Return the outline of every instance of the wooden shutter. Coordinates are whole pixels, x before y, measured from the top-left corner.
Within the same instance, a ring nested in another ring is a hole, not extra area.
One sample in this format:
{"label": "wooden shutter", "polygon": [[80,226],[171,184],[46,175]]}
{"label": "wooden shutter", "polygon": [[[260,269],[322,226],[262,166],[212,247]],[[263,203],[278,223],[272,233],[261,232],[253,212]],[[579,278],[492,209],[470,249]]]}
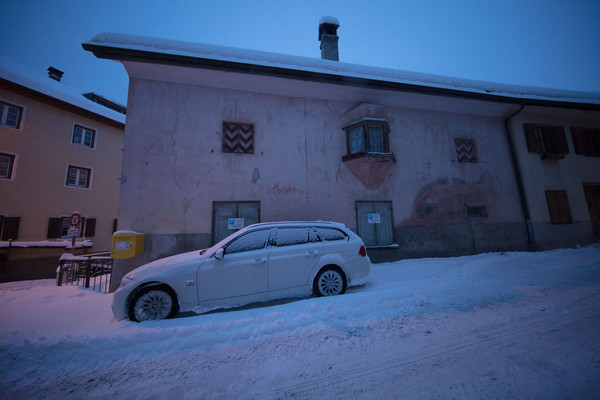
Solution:
{"label": "wooden shutter", "polygon": [[10,240],[18,240],[18,234],[20,221],[20,217],[4,217],[3,222],[1,228],[2,233],[1,236],[1,240],[5,241]]}
{"label": "wooden shutter", "polygon": [[552,141],[555,145],[557,149],[555,149],[558,154],[569,154],[569,149],[564,128],[563,126],[552,126],[552,129],[550,130],[552,137],[553,135]]}
{"label": "wooden shutter", "polygon": [[96,218],[87,218],[85,219],[85,223],[84,236],[87,237],[91,237],[95,236],[95,234]]}
{"label": "wooden shutter", "polygon": [[558,190],[547,190],[546,195],[551,223],[554,224],[569,224],[573,223],[571,215],[566,191]]}
{"label": "wooden shutter", "polygon": [[535,126],[532,124],[524,124],[523,127],[524,129],[527,146],[528,152],[538,153],[538,147],[535,132]]}
{"label": "wooden shutter", "polygon": [[49,221],[47,234],[47,238],[50,239],[60,238],[61,236],[62,222],[62,218],[49,218]]}
{"label": "wooden shutter", "polygon": [[581,128],[575,127],[571,127],[571,134],[574,146],[574,150],[576,154],[581,155],[585,154],[585,142],[584,138],[583,129]]}

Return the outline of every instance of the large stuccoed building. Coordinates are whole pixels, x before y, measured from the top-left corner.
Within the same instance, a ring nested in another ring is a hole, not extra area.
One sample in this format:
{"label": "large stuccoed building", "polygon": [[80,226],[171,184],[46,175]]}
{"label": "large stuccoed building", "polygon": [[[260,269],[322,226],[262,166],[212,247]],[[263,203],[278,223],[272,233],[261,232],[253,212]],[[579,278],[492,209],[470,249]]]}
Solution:
{"label": "large stuccoed building", "polygon": [[99,34],[82,46],[98,57],[121,61],[130,77],[119,217],[120,226],[145,234],[145,253],[133,259],[116,261],[114,279],[141,263],[183,251],[208,247],[240,226],[260,221],[297,220],[332,220],[342,222],[362,236],[374,261],[412,257],[466,254],[491,251],[538,249],[590,243],[598,236],[598,189],[600,185],[600,96],[595,94],[493,84],[337,62],[337,20],[327,17],[321,21],[319,32],[323,59],[316,59],[118,34]]}

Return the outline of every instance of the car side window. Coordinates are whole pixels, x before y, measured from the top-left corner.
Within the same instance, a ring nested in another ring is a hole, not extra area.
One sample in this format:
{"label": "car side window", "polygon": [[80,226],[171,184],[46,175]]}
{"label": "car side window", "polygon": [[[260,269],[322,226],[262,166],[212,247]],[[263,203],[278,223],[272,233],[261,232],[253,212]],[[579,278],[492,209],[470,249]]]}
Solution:
{"label": "car side window", "polygon": [[346,240],[348,237],[345,233],[336,228],[318,227],[317,230],[319,234],[319,235],[323,240],[327,241]]}
{"label": "car side window", "polygon": [[225,250],[225,254],[231,254],[248,251],[257,250],[265,248],[270,231],[268,230],[260,230],[247,233],[237,238],[226,246]]}
{"label": "car side window", "polygon": [[277,247],[289,246],[294,245],[304,244],[308,243],[308,230],[305,226],[300,228],[277,228]]}

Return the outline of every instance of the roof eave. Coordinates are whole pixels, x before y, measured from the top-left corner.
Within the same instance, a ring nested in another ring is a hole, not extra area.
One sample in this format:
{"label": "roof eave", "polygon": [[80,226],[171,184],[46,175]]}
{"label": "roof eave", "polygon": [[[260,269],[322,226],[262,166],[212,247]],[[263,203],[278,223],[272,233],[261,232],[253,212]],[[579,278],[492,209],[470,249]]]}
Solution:
{"label": "roof eave", "polygon": [[354,77],[331,73],[310,71],[279,66],[272,66],[226,60],[218,60],[196,56],[189,56],[101,45],[90,43],[83,43],[82,47],[99,58],[112,60],[159,64],[216,70],[303,80],[358,87],[399,91],[442,96],[504,103],[572,109],[600,111],[600,104],[541,99],[522,98],[491,93],[483,93],[472,91],[396,82],[358,77]]}
{"label": "roof eave", "polygon": [[20,91],[25,95],[55,106],[68,110],[77,114],[91,118],[120,129],[124,129],[125,124],[121,122],[105,116],[75,105],[30,88],[11,81],[0,77],[0,85]]}

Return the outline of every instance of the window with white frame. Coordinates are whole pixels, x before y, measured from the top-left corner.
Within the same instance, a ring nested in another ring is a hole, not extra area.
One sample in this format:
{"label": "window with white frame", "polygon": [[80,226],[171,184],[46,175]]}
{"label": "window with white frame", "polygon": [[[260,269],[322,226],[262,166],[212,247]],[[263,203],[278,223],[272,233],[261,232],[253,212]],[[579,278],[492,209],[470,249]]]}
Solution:
{"label": "window with white frame", "polygon": [[0,101],[0,125],[11,127],[16,129],[20,129],[22,116],[22,108],[17,106]]}
{"label": "window with white frame", "polygon": [[343,158],[353,158],[359,156],[363,156],[367,154],[390,154],[389,137],[389,127],[386,120],[366,118],[359,122],[350,125],[343,128],[346,133],[347,139],[347,155]]}
{"label": "window with white frame", "polygon": [[0,153],[0,179],[7,179],[9,180],[13,178],[14,174],[14,170],[16,157],[14,154],[4,153]]}
{"label": "window with white frame", "polygon": [[91,169],[72,165],[68,165],[67,172],[66,182],[66,186],[72,187],[85,188],[89,188],[91,180]]}
{"label": "window with white frame", "polygon": [[91,148],[95,148],[96,132],[94,129],[87,128],[80,125],[75,124],[74,126],[71,143],[85,147]]}

